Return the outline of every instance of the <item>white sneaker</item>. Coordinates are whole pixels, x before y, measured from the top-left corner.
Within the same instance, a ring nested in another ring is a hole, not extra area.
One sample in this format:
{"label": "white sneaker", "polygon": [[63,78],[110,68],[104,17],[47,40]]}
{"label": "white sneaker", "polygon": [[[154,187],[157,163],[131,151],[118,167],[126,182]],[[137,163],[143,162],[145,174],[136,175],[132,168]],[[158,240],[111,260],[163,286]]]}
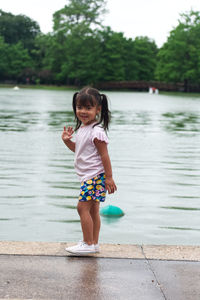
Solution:
{"label": "white sneaker", "polygon": [[65,248],[65,250],[69,252],[73,251],[73,249],[75,249],[83,243],[83,242],[84,241],[80,240],[77,245],[76,245],[69,247]]}
{"label": "white sneaker", "polygon": [[100,249],[99,244],[94,244],[95,252],[98,253],[100,252]]}
{"label": "white sneaker", "polygon": [[85,255],[89,254],[96,253],[94,246],[94,244],[90,245],[89,245],[86,243],[81,241],[75,246],[74,246],[66,248],[66,251],[75,255]]}

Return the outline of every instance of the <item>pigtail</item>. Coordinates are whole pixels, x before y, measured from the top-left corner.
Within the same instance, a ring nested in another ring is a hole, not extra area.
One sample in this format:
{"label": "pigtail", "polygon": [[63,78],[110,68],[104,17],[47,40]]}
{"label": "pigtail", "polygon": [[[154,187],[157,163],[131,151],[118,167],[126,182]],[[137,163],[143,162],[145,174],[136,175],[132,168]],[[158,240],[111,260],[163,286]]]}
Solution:
{"label": "pigtail", "polygon": [[81,125],[81,121],[77,118],[76,111],[76,105],[77,95],[80,93],[76,92],[73,96],[73,100],[72,103],[75,119],[76,122],[75,131],[78,130]]}
{"label": "pigtail", "polygon": [[103,126],[104,130],[108,130],[109,125],[111,118],[111,113],[108,107],[108,100],[106,95],[104,94],[99,95],[101,96],[101,114],[99,123],[103,123]]}

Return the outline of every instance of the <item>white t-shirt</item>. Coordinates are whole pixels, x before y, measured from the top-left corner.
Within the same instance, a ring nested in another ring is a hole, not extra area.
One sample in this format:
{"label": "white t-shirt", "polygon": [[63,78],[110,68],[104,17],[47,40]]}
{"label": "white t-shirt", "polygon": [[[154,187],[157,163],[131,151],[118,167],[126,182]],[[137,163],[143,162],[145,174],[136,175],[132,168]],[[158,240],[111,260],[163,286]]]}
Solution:
{"label": "white t-shirt", "polygon": [[104,172],[104,169],[101,158],[96,147],[94,143],[94,139],[97,138],[98,140],[106,142],[108,145],[108,138],[104,130],[100,125],[94,126],[94,123],[88,125],[80,127],[77,132],[76,136],[75,145],[75,169],[79,178],[81,182],[91,179]]}

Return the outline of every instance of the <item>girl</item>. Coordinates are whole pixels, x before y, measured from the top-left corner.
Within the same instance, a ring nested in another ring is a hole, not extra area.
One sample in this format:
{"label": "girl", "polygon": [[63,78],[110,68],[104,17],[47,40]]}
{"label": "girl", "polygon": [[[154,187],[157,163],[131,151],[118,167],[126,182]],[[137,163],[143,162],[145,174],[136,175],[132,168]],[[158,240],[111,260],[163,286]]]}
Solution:
{"label": "girl", "polygon": [[77,131],[75,143],[71,140],[74,132],[72,127],[65,128],[62,134],[62,138],[65,144],[71,151],[75,152],[75,169],[81,182],[81,186],[79,200],[77,208],[80,217],[83,236],[83,240],[76,245],[65,249],[69,252],[77,255],[81,255],[99,252],[99,247],[98,243],[100,226],[99,203],[105,201],[106,191],[110,194],[115,192],[117,189],[114,181],[112,177],[112,168],[107,148],[108,140],[107,136],[105,132],[108,128],[110,120],[110,112],[108,108],[108,103],[106,95],[100,94],[98,90],[90,87],[84,87],[81,91],[74,94],[73,99],[73,108],[76,124],[75,131]]}

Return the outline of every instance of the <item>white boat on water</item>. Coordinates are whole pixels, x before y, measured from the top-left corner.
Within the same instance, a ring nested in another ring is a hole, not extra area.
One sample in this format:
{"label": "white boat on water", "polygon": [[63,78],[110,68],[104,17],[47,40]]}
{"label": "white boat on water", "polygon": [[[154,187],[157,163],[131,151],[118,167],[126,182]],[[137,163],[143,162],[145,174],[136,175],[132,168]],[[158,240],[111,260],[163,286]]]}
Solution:
{"label": "white boat on water", "polygon": [[153,87],[149,87],[149,94],[159,94],[159,90],[157,88]]}

